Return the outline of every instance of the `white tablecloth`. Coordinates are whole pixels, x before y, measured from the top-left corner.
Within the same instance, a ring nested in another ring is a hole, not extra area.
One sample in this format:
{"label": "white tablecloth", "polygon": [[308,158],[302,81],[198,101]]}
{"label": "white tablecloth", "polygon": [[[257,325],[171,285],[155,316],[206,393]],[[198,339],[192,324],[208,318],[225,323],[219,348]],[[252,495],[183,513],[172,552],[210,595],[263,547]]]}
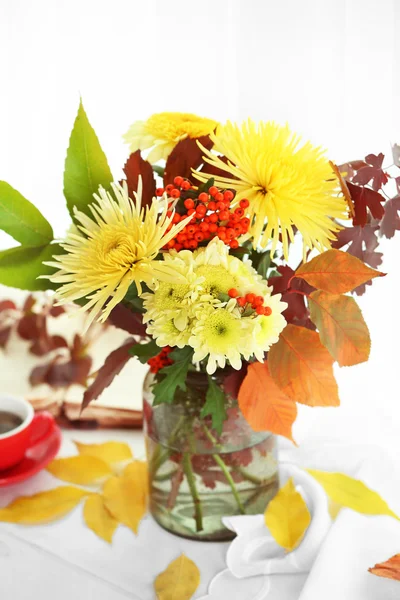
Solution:
{"label": "white tablecloth", "polygon": [[[209,586],[212,579],[226,568],[225,557],[229,543],[200,543],[185,540],[166,533],[149,516],[142,521],[137,536],[123,526],[117,529],[112,547],[100,540],[83,525],[82,509],[79,507],[61,521],[50,525],[30,527],[0,524],[0,598],[22,600],[35,598],[65,600],[76,599],[117,600],[128,597],[132,600],[155,600],[153,585],[154,577],[182,552],[195,561],[201,572],[201,583],[194,598],[206,596],[211,600],[231,598],[227,579],[216,579],[210,591]],[[389,517],[363,517],[344,509],[337,519],[325,541],[310,574],[272,575],[267,596],[257,591],[257,581],[238,581],[235,587],[240,600],[295,600],[392,600],[400,598],[400,583],[381,579],[368,574],[367,568],[400,551],[400,524]],[[339,442],[333,438],[304,444],[297,449],[282,441],[281,458],[301,465],[330,470],[339,469],[360,477],[384,496],[394,511],[400,512],[400,488],[397,467],[376,446]],[[83,431],[65,431],[61,455],[72,455],[75,451],[71,439],[96,443],[112,439],[122,439],[131,444],[136,458],[143,458],[143,438],[139,432]],[[53,487],[60,483],[45,471],[26,482],[0,491],[0,506],[5,506],[15,497],[30,494]]]}

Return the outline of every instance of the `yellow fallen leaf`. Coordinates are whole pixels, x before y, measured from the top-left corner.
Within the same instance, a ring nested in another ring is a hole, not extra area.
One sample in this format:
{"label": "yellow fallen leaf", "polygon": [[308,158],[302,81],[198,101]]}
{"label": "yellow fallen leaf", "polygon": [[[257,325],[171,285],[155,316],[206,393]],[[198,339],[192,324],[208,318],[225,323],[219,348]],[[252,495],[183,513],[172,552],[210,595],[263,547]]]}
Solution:
{"label": "yellow fallen leaf", "polygon": [[123,476],[126,477],[134,478],[137,486],[138,486],[145,491],[146,495],[148,494],[148,487],[149,483],[148,468],[147,462],[137,460],[127,465],[123,472]]}
{"label": "yellow fallen leaf", "polygon": [[296,491],[292,477],[278,492],[268,505],[264,515],[266,524],[277,543],[288,551],[294,550],[300,542],[311,521],[310,513],[304,500],[300,493]]}
{"label": "yellow fallen leaf", "polygon": [[156,579],[154,585],[158,600],[190,600],[194,594],[200,582],[200,572],[195,563],[183,554],[170,563],[166,570],[159,574]]}
{"label": "yellow fallen leaf", "polygon": [[100,482],[113,473],[108,464],[99,458],[82,455],[65,458],[57,459],[48,465],[47,470],[53,475],[61,480],[80,485],[89,485]]}
{"label": "yellow fallen leaf", "polygon": [[110,466],[133,459],[132,452],[128,444],[122,442],[112,441],[99,444],[86,444],[75,441],[75,444],[80,454],[95,457],[100,459],[107,463]]}
{"label": "yellow fallen leaf", "polygon": [[131,471],[132,475],[126,474],[120,477],[111,477],[105,484],[103,490],[103,495],[105,506],[114,518],[131,529],[136,533],[140,522],[147,510],[147,499],[148,495],[147,488],[147,479],[143,477],[141,466],[137,470],[137,476],[134,476],[132,466]]}
{"label": "yellow fallen leaf", "polygon": [[51,522],[61,518],[79,504],[82,499],[91,493],[72,486],[64,486],[30,496],[24,496],[16,499],[8,506],[0,510],[0,521],[11,523],[17,523],[31,525]]}
{"label": "yellow fallen leaf", "polygon": [[103,498],[100,494],[93,494],[87,498],[84,507],[83,514],[86,525],[98,536],[107,542],[111,543],[115,531],[118,526],[118,522],[110,513],[105,506]]}
{"label": "yellow fallen leaf", "polygon": [[361,481],[341,473],[336,473],[313,470],[307,470],[322,486],[330,499],[341,506],[346,507],[363,514],[376,515],[387,515],[399,520],[399,518],[389,507],[379,494],[369,488]]}

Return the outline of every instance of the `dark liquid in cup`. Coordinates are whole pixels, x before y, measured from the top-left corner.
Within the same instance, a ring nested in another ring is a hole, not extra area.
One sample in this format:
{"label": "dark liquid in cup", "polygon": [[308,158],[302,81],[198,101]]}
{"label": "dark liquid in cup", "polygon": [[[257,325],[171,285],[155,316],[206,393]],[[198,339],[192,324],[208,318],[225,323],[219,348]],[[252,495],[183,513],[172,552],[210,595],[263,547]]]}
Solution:
{"label": "dark liquid in cup", "polygon": [[0,411],[0,435],[7,433],[19,427],[23,423],[23,419],[20,416],[7,411]]}

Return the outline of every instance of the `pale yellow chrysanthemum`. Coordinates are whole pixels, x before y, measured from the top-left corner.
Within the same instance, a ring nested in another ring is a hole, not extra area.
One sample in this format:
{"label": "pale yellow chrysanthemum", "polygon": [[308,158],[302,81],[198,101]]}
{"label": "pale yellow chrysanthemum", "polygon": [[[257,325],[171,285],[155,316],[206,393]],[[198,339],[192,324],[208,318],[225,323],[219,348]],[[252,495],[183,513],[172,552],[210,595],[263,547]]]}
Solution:
{"label": "pale yellow chrysanthemum", "polygon": [[[275,250],[281,236],[284,254],[287,259],[289,240],[293,241],[296,227],[303,237],[304,249],[313,248],[324,251],[335,237],[335,232],[342,228],[332,219],[347,219],[347,205],[340,192],[337,179],[322,149],[315,147],[309,142],[301,144],[299,136],[291,132],[288,126],[280,126],[273,122],[262,122],[257,125],[250,119],[241,125],[230,123],[218,127],[216,133],[211,134],[214,146],[211,152],[202,146],[206,163],[230,173],[228,177],[216,176],[215,183],[222,187],[234,189],[237,193],[233,204],[237,204],[243,197],[249,200],[248,216],[251,220],[250,231],[254,246],[266,248],[271,239],[271,253]],[[206,181],[212,176],[205,173],[194,173],[200,181]],[[229,160],[226,165],[214,152],[225,156]]]}
{"label": "pale yellow chrysanthemum", "polygon": [[74,213],[79,225],[67,235],[66,239],[61,245],[67,254],[54,256],[54,262],[46,263],[60,270],[50,277],[53,283],[61,284],[57,291],[59,303],[67,303],[87,296],[89,300],[82,310],[90,311],[87,326],[95,319],[105,321],[114,307],[124,298],[131,284],[135,282],[140,294],[142,290],[141,282],[152,284],[155,280],[185,283],[185,277],[166,262],[156,259],[159,252],[189,221],[190,217],[175,225],[167,232],[173,216],[167,217],[168,205],[167,199],[154,199],[150,207],[141,208],[141,181],[134,201],[129,198],[126,185],[112,184],[113,194],[99,187],[99,193],[94,195],[96,202],[90,205],[92,219],[75,208]]}
{"label": "pale yellow chrysanthemum", "polygon": [[148,161],[153,164],[162,158],[166,160],[173,149],[178,142],[186,138],[197,138],[211,133],[216,127],[218,123],[211,119],[199,117],[190,113],[169,112],[155,113],[145,121],[137,121],[132,125],[124,136],[124,140],[128,143],[131,152],[153,148],[147,157]]}
{"label": "pale yellow chrysanthemum", "polygon": [[[182,332],[187,327],[189,318],[192,317],[193,307],[198,299],[202,280],[198,275],[194,273],[194,265],[192,252],[188,250],[183,250],[178,254],[174,252],[170,254],[165,253],[163,258],[167,267],[183,277],[185,282],[162,282],[158,281],[149,286],[152,290],[142,294],[145,312],[142,319],[146,323],[153,320],[166,319],[172,319],[175,327]],[[171,341],[165,345],[174,345]]]}
{"label": "pale yellow chrysanthemum", "polygon": [[247,319],[242,319],[233,299],[223,308],[216,308],[209,304],[205,304],[199,308],[189,341],[189,345],[194,348],[193,362],[199,362],[207,358],[207,365],[206,369],[209,374],[214,373],[217,368],[225,368],[227,360],[234,369],[241,369],[242,354],[247,357],[251,354],[248,347],[252,336]]}
{"label": "pale yellow chrysanthemum", "polygon": [[251,351],[259,361],[263,362],[264,358],[264,353],[268,351],[272,345],[278,342],[280,333],[286,327],[286,321],[282,314],[287,307],[287,302],[281,302],[281,294],[264,296],[264,306],[270,308],[272,312],[269,316],[261,315],[253,319],[254,335],[252,339],[253,343]]}
{"label": "pale yellow chrysanthemum", "polygon": [[177,346],[178,348],[182,348],[187,345],[192,331],[187,327],[183,330],[178,329],[175,324],[173,318],[166,318],[165,316],[161,316],[147,326],[147,333],[155,339],[158,346],[162,347],[169,346]]}
{"label": "pale yellow chrysanthemum", "polygon": [[252,266],[251,261],[247,260],[242,260],[229,254],[229,247],[222,241],[217,238],[213,238],[206,247],[196,250],[193,254],[195,264],[194,269],[196,274],[204,277],[204,281],[202,285],[203,293],[217,297],[221,294],[227,294],[230,288],[236,288],[241,296],[251,292],[263,296],[270,293],[272,289],[267,284]]}

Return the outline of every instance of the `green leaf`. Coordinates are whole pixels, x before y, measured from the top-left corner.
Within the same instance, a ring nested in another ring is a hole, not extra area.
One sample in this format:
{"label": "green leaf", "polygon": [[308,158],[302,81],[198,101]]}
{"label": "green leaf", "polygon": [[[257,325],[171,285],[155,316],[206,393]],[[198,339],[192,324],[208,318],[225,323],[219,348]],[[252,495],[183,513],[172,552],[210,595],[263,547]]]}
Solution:
{"label": "green leaf", "polygon": [[10,235],[22,245],[35,247],[47,244],[53,240],[53,231],[51,226],[36,207],[5,181],[0,181],[0,228]]}
{"label": "green leaf", "polygon": [[151,358],[155,356],[160,353],[161,349],[156,343],[155,340],[151,340],[149,343],[143,344],[138,343],[129,350],[129,354],[137,357],[142,364],[145,364]]}
{"label": "green leaf", "polygon": [[0,283],[12,287],[33,291],[54,289],[58,286],[45,279],[36,279],[41,275],[48,275],[54,273],[54,268],[44,265],[42,261],[50,261],[54,255],[65,253],[58,244],[47,244],[49,245],[33,248],[25,247],[21,246],[0,252]]}
{"label": "green leaf", "polygon": [[208,378],[209,385],[206,396],[206,401],[199,416],[202,418],[210,414],[212,418],[212,428],[221,436],[224,421],[226,420],[227,416],[225,405],[225,395],[221,389],[209,375]]}
{"label": "green leaf", "polygon": [[162,380],[153,386],[152,390],[155,397],[154,404],[166,403],[171,404],[174,399],[175,393],[178,387],[184,391],[186,391],[186,379],[189,366],[191,364],[193,353],[193,349],[187,346],[182,349],[174,350],[169,356],[174,360],[173,364],[160,370],[159,374],[163,376]]}
{"label": "green leaf", "polygon": [[69,212],[73,218],[73,207],[75,206],[81,211],[90,216],[89,204],[93,203],[93,193],[97,192],[100,185],[108,189],[113,179],[107,160],[96,135],[88,120],[81,101],[70,139],[65,162],[64,179],[64,192]]}
{"label": "green leaf", "polygon": [[165,168],[158,165],[152,165],[153,171],[161,177],[162,177],[163,179],[164,175]]}
{"label": "green leaf", "polygon": [[208,190],[215,184],[215,180],[213,177],[211,178],[199,186],[197,191],[197,195],[202,192],[208,192]]}

